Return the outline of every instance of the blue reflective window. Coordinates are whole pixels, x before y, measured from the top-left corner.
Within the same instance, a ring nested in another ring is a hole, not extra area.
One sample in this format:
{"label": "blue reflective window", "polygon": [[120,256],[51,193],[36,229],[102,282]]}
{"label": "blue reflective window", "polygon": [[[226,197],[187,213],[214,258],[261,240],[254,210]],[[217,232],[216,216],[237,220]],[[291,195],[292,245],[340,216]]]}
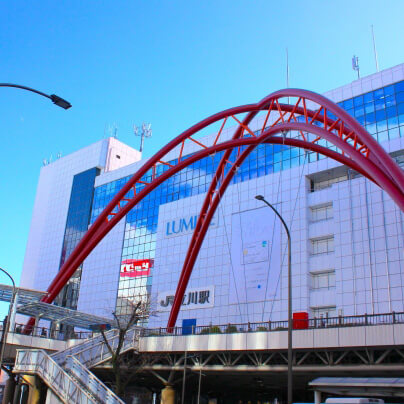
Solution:
{"label": "blue reflective window", "polygon": [[384,93],[383,88],[379,89],[378,89],[373,92],[374,93],[374,97],[375,101],[380,99],[384,98]]}
{"label": "blue reflective window", "polygon": [[384,109],[385,107],[385,100],[383,99],[378,99],[380,100],[375,100],[375,107],[376,111],[379,110]]}
{"label": "blue reflective window", "polygon": [[373,92],[368,92],[370,93],[367,93],[363,95],[364,103],[366,103],[373,102],[374,98],[373,96]]}
{"label": "blue reflective window", "polygon": [[352,99],[348,99],[348,100],[343,101],[343,107],[345,110],[352,109],[353,107],[353,101]]}
{"label": "blue reflective window", "polygon": [[404,91],[402,92],[396,93],[396,94],[395,98],[397,103],[399,103],[404,102]]}
{"label": "blue reflective window", "polygon": [[363,116],[365,112],[363,105],[362,107],[359,107],[355,108],[354,112],[354,116],[356,117],[361,116]]}
{"label": "blue reflective window", "polygon": [[384,94],[385,96],[389,96],[394,95],[394,85],[392,85],[384,87]]}
{"label": "blue reflective window", "polygon": [[366,114],[371,113],[375,111],[374,103],[372,102],[364,105],[364,109]]}
{"label": "blue reflective window", "polygon": [[380,109],[382,110],[377,110],[375,114],[376,118],[376,120],[377,122],[383,120],[387,119],[386,118],[386,113],[385,109]]}
{"label": "blue reflective window", "polygon": [[363,104],[363,97],[361,94],[360,96],[354,97],[353,100],[354,107],[362,106]]}
{"label": "blue reflective window", "polygon": [[402,82],[396,83],[394,84],[394,88],[396,93],[400,92],[404,92],[404,81],[400,81]]}

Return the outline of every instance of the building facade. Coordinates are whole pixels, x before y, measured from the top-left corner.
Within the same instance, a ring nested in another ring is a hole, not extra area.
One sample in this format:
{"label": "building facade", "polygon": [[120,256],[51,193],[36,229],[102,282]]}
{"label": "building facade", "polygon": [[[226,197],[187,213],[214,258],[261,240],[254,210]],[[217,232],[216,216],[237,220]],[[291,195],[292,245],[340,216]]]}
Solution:
{"label": "building facade", "polygon": [[[362,176],[337,162],[316,153],[281,145],[266,144],[256,148],[239,169],[222,200],[211,224],[194,268],[177,323],[204,325],[285,320],[287,316],[287,240],[283,229],[271,210],[254,198],[259,193],[276,206],[290,227],[292,242],[293,310],[307,312],[313,317],[404,311],[404,215],[387,194]],[[163,183],[138,204],[100,243],[85,261],[58,298],[58,304],[101,316],[129,313],[134,301],[150,301],[152,314],[146,324],[151,327],[165,327],[184,260],[202,203],[222,154],[218,153],[192,164]],[[105,139],[42,168],[39,181],[21,283],[23,287],[45,290],[89,226],[127,181],[143,164],[140,153],[116,140]],[[404,63],[353,82],[324,94],[356,118],[403,167],[404,163]],[[184,155],[194,152],[185,148]]]}

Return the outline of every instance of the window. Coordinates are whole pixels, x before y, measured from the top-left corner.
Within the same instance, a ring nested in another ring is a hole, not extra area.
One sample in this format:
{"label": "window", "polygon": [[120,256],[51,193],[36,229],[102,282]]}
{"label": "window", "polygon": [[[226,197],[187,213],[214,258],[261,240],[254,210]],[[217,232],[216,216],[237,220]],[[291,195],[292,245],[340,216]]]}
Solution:
{"label": "window", "polygon": [[348,177],[345,173],[344,175],[333,178],[323,179],[318,180],[316,179],[311,180],[311,192],[313,192],[321,190],[330,187],[335,183],[336,183],[348,180]]}
{"label": "window", "polygon": [[312,307],[312,313],[313,317],[318,318],[322,318],[335,317],[336,315],[336,307],[334,306],[330,306],[326,307]]}
{"label": "window", "polygon": [[333,252],[334,250],[334,236],[328,236],[326,237],[318,238],[310,240],[311,246],[311,254],[314,255]]}
{"label": "window", "polygon": [[333,207],[332,203],[329,203],[320,205],[310,207],[311,213],[311,221],[314,222],[325,220],[329,219],[333,217]]}
{"label": "window", "polygon": [[328,270],[326,271],[311,273],[311,285],[312,289],[329,289],[335,287],[335,270]]}

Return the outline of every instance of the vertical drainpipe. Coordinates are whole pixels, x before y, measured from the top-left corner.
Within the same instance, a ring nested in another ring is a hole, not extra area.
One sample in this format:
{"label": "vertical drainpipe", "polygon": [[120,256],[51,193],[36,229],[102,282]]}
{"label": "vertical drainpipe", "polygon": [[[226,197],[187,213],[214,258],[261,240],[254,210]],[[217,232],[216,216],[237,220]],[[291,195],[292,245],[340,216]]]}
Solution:
{"label": "vertical drainpipe", "polygon": [[368,256],[369,260],[370,280],[371,304],[371,308],[372,312],[371,314],[375,314],[374,307],[374,301],[373,280],[373,268],[372,263],[371,242],[370,221],[369,215],[370,215],[369,207],[368,192],[367,180],[365,179],[364,178],[365,190],[366,212],[367,225],[368,237]]}
{"label": "vertical drainpipe", "polygon": [[388,249],[387,236],[386,224],[385,211],[384,190],[380,190],[381,194],[382,207],[383,227],[384,232],[385,254],[385,266],[388,285],[388,293],[389,311],[392,312],[391,290],[390,274],[389,269]]}
{"label": "vertical drainpipe", "polygon": [[351,235],[352,257],[352,265],[353,279],[354,301],[354,315],[357,315],[357,297],[356,280],[357,276],[356,269],[356,255],[354,237],[354,233],[353,214],[352,209],[353,211],[352,200],[352,186],[351,182],[352,178],[352,172],[349,168],[348,171],[348,175],[349,197],[349,209],[350,213],[351,231]]}

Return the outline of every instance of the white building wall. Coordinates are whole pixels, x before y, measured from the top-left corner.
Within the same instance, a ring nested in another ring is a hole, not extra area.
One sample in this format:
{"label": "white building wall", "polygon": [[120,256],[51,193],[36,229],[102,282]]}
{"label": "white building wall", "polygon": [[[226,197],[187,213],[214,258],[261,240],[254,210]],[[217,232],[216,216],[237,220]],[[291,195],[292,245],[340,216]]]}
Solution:
{"label": "white building wall", "polygon": [[[21,286],[45,291],[59,270],[60,261],[73,178],[77,174],[94,167],[104,169],[107,156],[111,156],[111,151],[122,154],[125,164],[139,158],[139,152],[114,139],[104,139],[57,160],[52,163],[41,168],[37,191],[24,261],[23,270],[21,278]],[[110,163],[110,167],[116,167],[119,163]]]}

